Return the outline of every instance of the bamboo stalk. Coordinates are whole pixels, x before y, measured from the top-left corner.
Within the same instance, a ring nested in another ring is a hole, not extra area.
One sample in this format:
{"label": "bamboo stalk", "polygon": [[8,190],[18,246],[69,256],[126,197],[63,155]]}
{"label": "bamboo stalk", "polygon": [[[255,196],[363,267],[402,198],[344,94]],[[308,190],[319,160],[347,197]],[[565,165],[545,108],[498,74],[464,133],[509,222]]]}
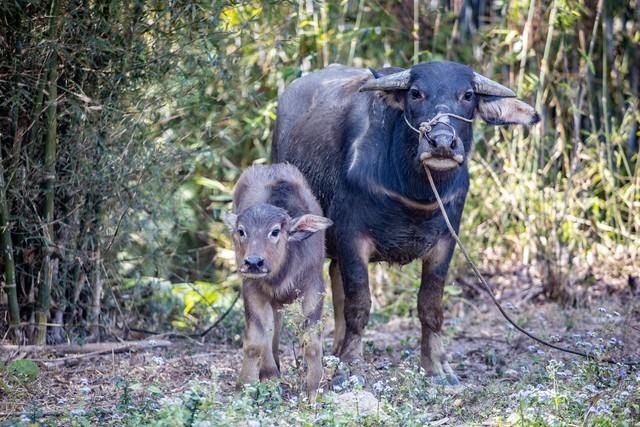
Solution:
{"label": "bamboo stalk", "polygon": [[[45,144],[44,165],[46,175],[45,190],[45,201],[44,216],[45,226],[43,231],[45,243],[44,276],[38,290],[36,313],[37,328],[36,337],[36,344],[41,345],[46,344],[47,328],[47,320],[50,303],[50,296],[55,267],[51,249],[54,243],[54,229],[53,225],[54,215],[54,196],[55,170],[57,146],[57,94],[58,66],[57,55],[54,51],[50,56],[48,86],[47,133]],[[52,0],[49,24],[49,40],[53,41],[57,38],[61,4],[60,0]]]}
{"label": "bamboo stalk", "polygon": [[350,46],[349,54],[347,64],[349,65],[353,65],[353,61],[355,54],[356,45],[357,39],[357,33],[360,28],[362,17],[364,4],[364,0],[360,0],[358,5],[358,9],[356,17],[356,21],[353,30],[353,35],[351,39]]}
{"label": "bamboo stalk", "polygon": [[328,24],[328,10],[327,10],[329,6],[326,1],[322,0],[320,4],[320,24],[321,30],[320,39],[322,47],[322,66],[325,67],[329,64],[329,47]]}
{"label": "bamboo stalk", "polygon": [[90,326],[91,340],[100,341],[100,328],[99,321],[101,309],[101,300],[103,292],[103,286],[101,274],[102,265],[100,260],[101,258],[100,248],[95,250],[96,259],[98,260],[95,265],[93,286],[92,291],[91,318],[90,317],[91,324]]}
{"label": "bamboo stalk", "polygon": [[[539,84],[536,96],[535,107],[536,111],[542,111],[542,99],[544,94],[546,77],[549,72],[549,58],[557,12],[557,1],[553,0],[552,6],[549,17],[549,23],[543,57],[541,61],[539,80]],[[543,122],[543,126],[537,127],[534,132],[535,148],[542,151],[543,149],[541,142],[542,133],[547,126],[547,124]],[[541,167],[541,164],[544,157],[542,152],[540,152],[536,167]],[[542,115],[544,121],[546,119],[545,115]]]}
{"label": "bamboo stalk", "polygon": [[419,0],[413,0],[413,27],[412,31],[414,52],[413,57],[413,64],[419,64],[419,53],[420,49],[419,36],[420,25],[419,20]]}
{"label": "bamboo stalk", "polygon": [[18,302],[15,275],[15,267],[13,253],[13,246],[9,216],[10,211],[7,196],[6,185],[4,177],[4,170],[1,149],[0,152],[0,229],[1,241],[4,264],[4,271],[5,281],[4,288],[7,295],[9,310],[10,327],[13,331],[14,338],[16,343],[20,343],[21,339],[20,320],[20,314]]}
{"label": "bamboo stalk", "polygon": [[431,57],[435,56],[437,46],[439,31],[440,33],[441,17],[442,13],[440,5],[436,5],[436,17],[434,25],[434,30],[432,40]]}
{"label": "bamboo stalk", "polygon": [[522,90],[522,86],[524,79],[524,74],[526,67],[529,45],[529,35],[531,31],[532,24],[535,10],[535,0],[530,0],[530,1],[527,19],[523,30],[522,43],[523,43],[522,50],[522,55],[517,82],[517,93],[520,94]]}

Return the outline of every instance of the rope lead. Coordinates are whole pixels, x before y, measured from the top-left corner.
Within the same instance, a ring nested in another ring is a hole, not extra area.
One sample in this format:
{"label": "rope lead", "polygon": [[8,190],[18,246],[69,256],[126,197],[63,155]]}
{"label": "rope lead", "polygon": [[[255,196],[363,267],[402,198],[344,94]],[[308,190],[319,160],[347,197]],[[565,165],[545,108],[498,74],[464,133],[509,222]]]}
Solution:
{"label": "rope lead", "polygon": [[467,261],[471,267],[476,277],[481,283],[504,318],[519,331],[530,338],[539,343],[559,351],[579,356],[596,361],[612,364],[623,364],[632,367],[640,365],[639,361],[632,362],[622,361],[617,361],[610,358],[596,359],[594,357],[579,351],[558,346],[548,342],[534,335],[515,323],[505,311],[497,300],[491,288],[482,275],[471,258],[458,236],[450,222],[439,194],[437,190],[430,171],[428,167],[424,167],[431,187],[450,233],[456,242]]}

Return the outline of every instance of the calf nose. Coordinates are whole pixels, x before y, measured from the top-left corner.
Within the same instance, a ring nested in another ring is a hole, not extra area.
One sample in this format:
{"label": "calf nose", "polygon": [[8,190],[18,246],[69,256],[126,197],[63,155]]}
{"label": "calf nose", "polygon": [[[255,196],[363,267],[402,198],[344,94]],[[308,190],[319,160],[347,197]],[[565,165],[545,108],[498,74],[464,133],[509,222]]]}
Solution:
{"label": "calf nose", "polygon": [[260,256],[249,256],[244,259],[244,263],[247,267],[252,268],[256,268],[261,269],[264,265],[264,258]]}

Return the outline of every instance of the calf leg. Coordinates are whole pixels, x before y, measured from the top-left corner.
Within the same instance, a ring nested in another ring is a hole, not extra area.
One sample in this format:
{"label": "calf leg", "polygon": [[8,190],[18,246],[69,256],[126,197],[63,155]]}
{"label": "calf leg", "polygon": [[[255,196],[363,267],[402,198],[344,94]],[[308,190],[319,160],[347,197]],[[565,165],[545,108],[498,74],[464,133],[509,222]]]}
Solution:
{"label": "calf leg", "polygon": [[418,297],[418,312],[422,328],[421,357],[421,365],[427,372],[443,381],[454,385],[460,383],[447,360],[447,355],[443,346],[440,334],[443,322],[442,298],[445,281],[454,246],[450,239],[441,239],[423,261],[421,284]]}
{"label": "calf leg", "polygon": [[372,248],[371,242],[364,238],[351,240],[344,239],[345,244],[339,249],[339,264],[342,277],[345,299],[344,307],[345,325],[345,335],[340,357],[343,361],[349,362],[363,359],[362,337],[365,326],[368,322],[371,305],[371,298],[368,281],[368,263]]}
{"label": "calf leg", "polygon": [[243,344],[243,360],[238,382],[241,384],[253,382],[259,379],[274,377],[278,375],[278,369],[273,356],[272,345],[274,330],[274,323],[273,308],[268,300],[252,286],[243,285],[243,292],[245,311],[245,328]]}
{"label": "calf leg", "polygon": [[332,259],[329,270],[332,289],[332,299],[334,311],[334,334],[332,351],[334,355],[339,355],[342,348],[345,336],[345,323],[344,306],[345,298],[343,284],[340,270],[338,262]]}
{"label": "calf leg", "polygon": [[274,331],[272,343],[273,358],[278,369],[278,373],[280,371],[279,356],[279,338],[283,323],[283,316],[282,307],[274,305],[273,307],[274,327]]}
{"label": "calf leg", "polygon": [[302,303],[303,313],[305,317],[305,330],[303,340],[303,348],[304,358],[307,368],[307,374],[306,378],[307,390],[310,402],[315,402],[315,400],[322,376],[323,372],[322,363],[322,339],[320,319],[321,319],[324,293],[324,282],[322,276],[321,265],[319,274],[305,290]]}

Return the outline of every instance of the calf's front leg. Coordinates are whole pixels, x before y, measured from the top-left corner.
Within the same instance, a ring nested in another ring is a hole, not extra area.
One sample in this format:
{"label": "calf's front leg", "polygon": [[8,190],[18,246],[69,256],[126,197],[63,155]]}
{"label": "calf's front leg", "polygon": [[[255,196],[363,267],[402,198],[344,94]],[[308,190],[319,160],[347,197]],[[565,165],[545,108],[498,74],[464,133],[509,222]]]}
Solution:
{"label": "calf's front leg", "polygon": [[245,329],[243,343],[243,361],[238,381],[239,385],[249,383],[259,380],[277,377],[279,372],[274,357],[272,346],[272,342],[275,330],[274,317],[274,312],[269,300],[258,291],[256,286],[243,284],[243,294],[245,310]]}
{"label": "calf's front leg", "polygon": [[282,306],[278,305],[273,305],[274,328],[274,332],[272,342],[272,348],[273,356],[278,372],[280,371],[279,354],[279,344],[280,334],[282,330],[283,324],[283,310]]}
{"label": "calf's front leg", "polygon": [[443,322],[443,316],[442,301],[445,282],[455,243],[449,237],[441,239],[427,255],[423,261],[421,284],[418,297],[418,313],[422,328],[421,357],[421,366],[430,374],[437,377],[440,381],[455,385],[460,382],[448,362],[446,353],[443,346],[441,336],[441,330]]}
{"label": "calf's front leg", "polygon": [[307,373],[306,380],[307,390],[310,402],[315,402],[317,393],[322,377],[323,372],[322,363],[322,337],[320,320],[321,320],[324,292],[324,281],[322,277],[321,265],[320,270],[318,274],[305,289],[302,302],[303,313],[305,317],[305,324],[303,342],[303,347],[304,359],[307,366]]}

